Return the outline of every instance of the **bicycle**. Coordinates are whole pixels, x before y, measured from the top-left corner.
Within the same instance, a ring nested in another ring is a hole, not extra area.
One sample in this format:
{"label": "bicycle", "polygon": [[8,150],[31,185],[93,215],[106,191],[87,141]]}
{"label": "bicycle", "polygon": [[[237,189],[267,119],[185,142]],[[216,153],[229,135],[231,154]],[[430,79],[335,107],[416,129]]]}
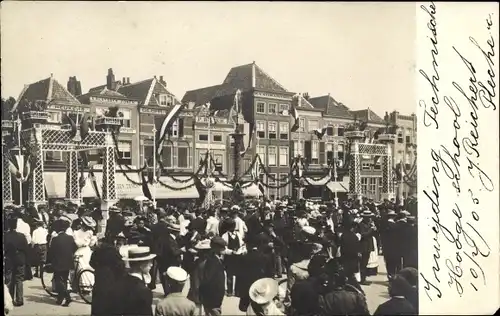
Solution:
{"label": "bicycle", "polygon": [[[79,260],[83,255],[74,255],[75,267],[75,272],[70,276],[71,292],[74,293],[78,293],[85,303],[90,304],[92,303],[92,291],[94,283],[85,285],[84,278],[83,280],[84,273],[93,274],[95,283],[95,278],[94,272],[91,268],[79,269],[80,265]],[[51,269],[51,263],[44,265],[41,272],[40,279],[41,277],[42,286],[47,293],[52,297],[57,297],[58,293],[54,290],[52,285],[53,277],[53,273]]]}

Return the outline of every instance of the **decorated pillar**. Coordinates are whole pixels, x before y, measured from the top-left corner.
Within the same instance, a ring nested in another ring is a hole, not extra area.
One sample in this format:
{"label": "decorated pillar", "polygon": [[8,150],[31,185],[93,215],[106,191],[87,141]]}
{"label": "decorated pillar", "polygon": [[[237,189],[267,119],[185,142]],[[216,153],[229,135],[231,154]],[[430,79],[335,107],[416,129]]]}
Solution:
{"label": "decorated pillar", "polygon": [[392,134],[381,134],[378,139],[380,143],[386,145],[386,153],[381,157],[382,179],[382,187],[381,198],[384,199],[390,200],[395,197],[394,190],[393,174],[392,161],[392,146],[395,140],[396,135]]}
{"label": "decorated pillar", "polygon": [[109,216],[109,208],[115,204],[118,200],[117,196],[116,181],[115,173],[116,169],[115,148],[112,133],[113,130],[117,130],[121,126],[120,119],[107,117],[104,117],[96,120],[96,128],[97,128],[105,132],[104,137],[103,161],[102,176],[102,184],[101,207],[102,215],[103,219],[99,222],[98,233],[104,234],[106,228],[106,223]]}
{"label": "decorated pillar", "polygon": [[79,184],[78,161],[78,152],[74,150],[67,152],[66,165],[66,192],[65,196],[66,200],[71,202],[77,205],[81,204],[80,188]]}
{"label": "decorated pillar", "polygon": [[365,136],[363,131],[350,131],[345,133],[346,138],[350,141],[351,145],[350,144],[351,149],[349,163],[349,197],[353,199],[357,199],[361,202],[362,201],[361,182],[361,167],[359,149],[359,143]]}
{"label": "decorated pillar", "polygon": [[2,183],[2,207],[9,205],[13,203],[12,192],[12,178],[11,173],[9,169],[10,150],[7,138],[11,137],[13,130],[15,124],[11,121],[4,120],[6,121],[2,121]]}
{"label": "decorated pillar", "polygon": [[43,135],[42,124],[46,123],[49,116],[48,112],[40,111],[30,111],[23,114],[24,121],[29,126],[21,132],[22,137],[29,148],[27,148],[29,153],[31,172],[27,182],[28,182],[28,202],[32,204],[36,207],[39,205],[46,204],[44,172],[43,153]]}
{"label": "decorated pillar", "polygon": [[232,156],[234,168],[233,173],[233,200],[237,202],[243,199],[243,193],[240,185],[236,185],[236,182],[239,182],[242,175],[241,164],[242,157],[240,153],[244,150],[241,147],[243,141],[244,133],[240,132],[238,128],[236,128],[234,133],[230,134],[233,139],[233,151]]}

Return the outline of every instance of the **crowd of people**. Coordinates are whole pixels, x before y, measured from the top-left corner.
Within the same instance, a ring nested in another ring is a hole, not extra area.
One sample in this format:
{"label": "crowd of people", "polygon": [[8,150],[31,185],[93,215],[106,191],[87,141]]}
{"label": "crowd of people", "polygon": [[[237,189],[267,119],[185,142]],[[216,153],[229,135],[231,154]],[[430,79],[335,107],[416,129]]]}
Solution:
{"label": "crowd of people", "polygon": [[[370,277],[377,274],[379,253],[383,255],[387,271],[389,300],[378,307],[374,315],[418,315],[417,221],[415,215],[393,201],[377,203],[369,199],[362,201],[345,200],[340,203],[284,199],[273,201],[262,198],[258,200],[248,200],[239,205],[219,205],[207,210],[196,207],[167,206],[163,208],[146,205],[133,210],[136,216],[132,221],[122,214],[130,211],[111,206],[105,232],[97,232],[102,212],[94,206],[77,206],[65,203],[35,207],[10,207],[4,211],[5,283],[14,306],[23,306],[23,281],[39,276],[45,264],[51,264],[58,305],[67,306],[71,303],[69,277],[75,270],[91,267],[95,273],[82,277],[83,286],[90,286],[92,293],[91,316],[126,315],[132,316],[153,315],[224,315],[222,303],[225,296],[239,297],[238,309],[248,315],[285,315],[302,316],[325,315],[369,315],[366,297],[361,285],[370,286]],[[160,283],[165,297],[153,307],[153,291]],[[186,283],[190,283],[187,297],[182,294]],[[285,281],[286,289],[280,297],[279,288]]]}

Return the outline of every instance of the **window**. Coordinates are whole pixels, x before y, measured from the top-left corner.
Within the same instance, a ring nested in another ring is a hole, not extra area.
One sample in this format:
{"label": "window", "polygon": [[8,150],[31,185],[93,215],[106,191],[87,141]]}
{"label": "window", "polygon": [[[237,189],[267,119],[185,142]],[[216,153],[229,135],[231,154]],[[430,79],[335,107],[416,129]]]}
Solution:
{"label": "window", "polygon": [[277,114],[277,104],[273,103],[269,103],[268,106],[268,114],[273,114],[273,115]]}
{"label": "window", "polygon": [[118,143],[119,157],[118,155],[119,163],[121,164],[125,164],[130,165],[131,163],[132,141],[119,141]]}
{"label": "window", "polygon": [[326,162],[328,162],[333,161],[334,157],[334,144],[330,143],[326,143],[325,150],[326,158]]}
{"label": "window", "polygon": [[374,170],[381,170],[381,159],[383,158],[379,158],[374,165]]}
{"label": "window", "polygon": [[372,169],[370,167],[370,163],[368,162],[363,162],[362,165],[362,170],[368,170]]}
{"label": "window", "polygon": [[289,115],[289,105],[287,104],[280,104],[279,110],[281,115]]}
{"label": "window", "polygon": [[337,135],[340,136],[344,136],[344,128],[340,127],[338,127],[337,130]]}
{"label": "window", "polygon": [[326,130],[327,137],[328,136],[333,136],[334,134],[334,128],[330,126],[328,126]]}
{"label": "window", "polygon": [[310,132],[314,131],[314,130],[319,128],[319,124],[318,120],[309,120],[308,125],[309,129],[307,130]]}
{"label": "window", "polygon": [[179,134],[179,119],[178,119],[174,121],[171,128],[171,135],[175,137],[177,137]]}
{"label": "window", "polygon": [[62,152],[56,151],[45,151],[44,153],[44,157],[45,161],[54,161],[61,162],[63,161],[62,156]]}
{"label": "window", "polygon": [[[289,185],[287,185],[285,186],[280,188],[279,191],[279,197],[283,197],[288,195],[289,187]],[[280,181],[280,184],[283,185],[288,181],[288,175],[285,173],[283,173],[279,175],[279,179],[284,179]]]}
{"label": "window", "polygon": [[289,164],[288,156],[289,150],[290,149],[286,146],[282,146],[284,147],[280,147],[279,152],[279,162],[280,166],[288,166]]}
{"label": "window", "polygon": [[256,123],[257,137],[260,138],[265,138],[265,122],[263,121],[257,121]]}
{"label": "window", "polygon": [[177,148],[171,148],[172,150],[171,149],[172,155],[172,166],[174,167],[178,166],[178,152]]}
{"label": "window", "polygon": [[369,181],[369,194],[373,197],[375,196],[376,192],[377,182],[377,178],[370,178]]}
{"label": "window", "polygon": [[368,178],[361,178],[361,193],[365,195],[367,194],[368,190]]}
{"label": "window", "polygon": [[178,158],[177,167],[182,168],[188,168],[189,166],[188,157],[189,157],[188,153],[189,149],[186,147],[178,147],[177,150],[178,154]]}
{"label": "window", "polygon": [[299,155],[303,157],[304,157],[304,142],[298,141],[294,141],[294,157],[298,157]]}
{"label": "window", "polygon": [[164,106],[171,105],[171,102],[169,102],[169,96],[165,94],[160,94],[159,97],[159,102],[160,106]]}
{"label": "window", "polygon": [[259,156],[264,166],[266,166],[266,151],[265,146],[263,146],[259,145],[258,147],[257,145],[257,153]]}
{"label": "window", "polygon": [[406,136],[406,142],[407,144],[411,144],[411,137],[410,136]]}
{"label": "window", "polygon": [[[270,185],[276,186],[277,184],[277,180],[276,182],[277,176],[277,174],[273,173],[267,177],[267,184]],[[277,195],[277,189],[275,188],[268,188],[268,197],[272,200],[276,199]]]}
{"label": "window", "polygon": [[274,185],[278,184],[277,183],[277,174],[273,173],[269,173],[269,176],[267,178],[267,184]]}
{"label": "window", "polygon": [[268,122],[268,134],[269,139],[277,139],[277,123],[275,122]]}
{"label": "window", "polygon": [[132,127],[131,126],[131,111],[126,109],[124,110],[120,110],[121,115],[120,115],[122,119],[123,125],[123,127],[128,128]]}
{"label": "window", "polygon": [[257,102],[256,111],[258,113],[260,113],[265,114],[265,103],[263,102]]}
{"label": "window", "polygon": [[199,134],[198,136],[198,140],[201,141],[208,141],[208,134]]}
{"label": "window", "polygon": [[403,143],[403,137],[402,132],[398,132],[398,143]]}
{"label": "window", "polygon": [[213,135],[213,141],[216,142],[222,142],[222,135]]}
{"label": "window", "polygon": [[303,132],[305,131],[305,118],[299,118],[299,127],[298,131]]}
{"label": "window", "polygon": [[214,162],[219,166],[221,167],[219,168],[223,168],[224,162],[224,158],[223,154],[218,153],[214,153],[213,156]]}
{"label": "window", "polygon": [[268,149],[268,165],[271,166],[276,166],[277,164],[277,156],[276,147],[274,146],[269,146]]}
{"label": "window", "polygon": [[317,141],[312,141],[311,144],[311,163],[314,164],[318,164],[319,162],[319,153],[318,155],[319,149],[319,142]]}
{"label": "window", "polygon": [[289,123],[287,122],[280,122],[279,125],[280,140],[288,140],[289,136]]}
{"label": "window", "polygon": [[61,121],[61,112],[47,112],[50,116],[49,115],[48,122],[51,123],[60,123]]}

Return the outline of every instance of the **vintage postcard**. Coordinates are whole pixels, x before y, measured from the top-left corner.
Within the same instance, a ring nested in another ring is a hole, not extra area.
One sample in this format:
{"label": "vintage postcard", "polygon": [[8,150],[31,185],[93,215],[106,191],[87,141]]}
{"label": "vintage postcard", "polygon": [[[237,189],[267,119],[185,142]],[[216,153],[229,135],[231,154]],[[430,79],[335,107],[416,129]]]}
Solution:
{"label": "vintage postcard", "polygon": [[177,2],[5,1],[1,3],[1,48],[2,191],[4,314],[17,316],[290,315],[493,315],[500,305],[499,218],[498,11],[497,3],[369,2]]}

